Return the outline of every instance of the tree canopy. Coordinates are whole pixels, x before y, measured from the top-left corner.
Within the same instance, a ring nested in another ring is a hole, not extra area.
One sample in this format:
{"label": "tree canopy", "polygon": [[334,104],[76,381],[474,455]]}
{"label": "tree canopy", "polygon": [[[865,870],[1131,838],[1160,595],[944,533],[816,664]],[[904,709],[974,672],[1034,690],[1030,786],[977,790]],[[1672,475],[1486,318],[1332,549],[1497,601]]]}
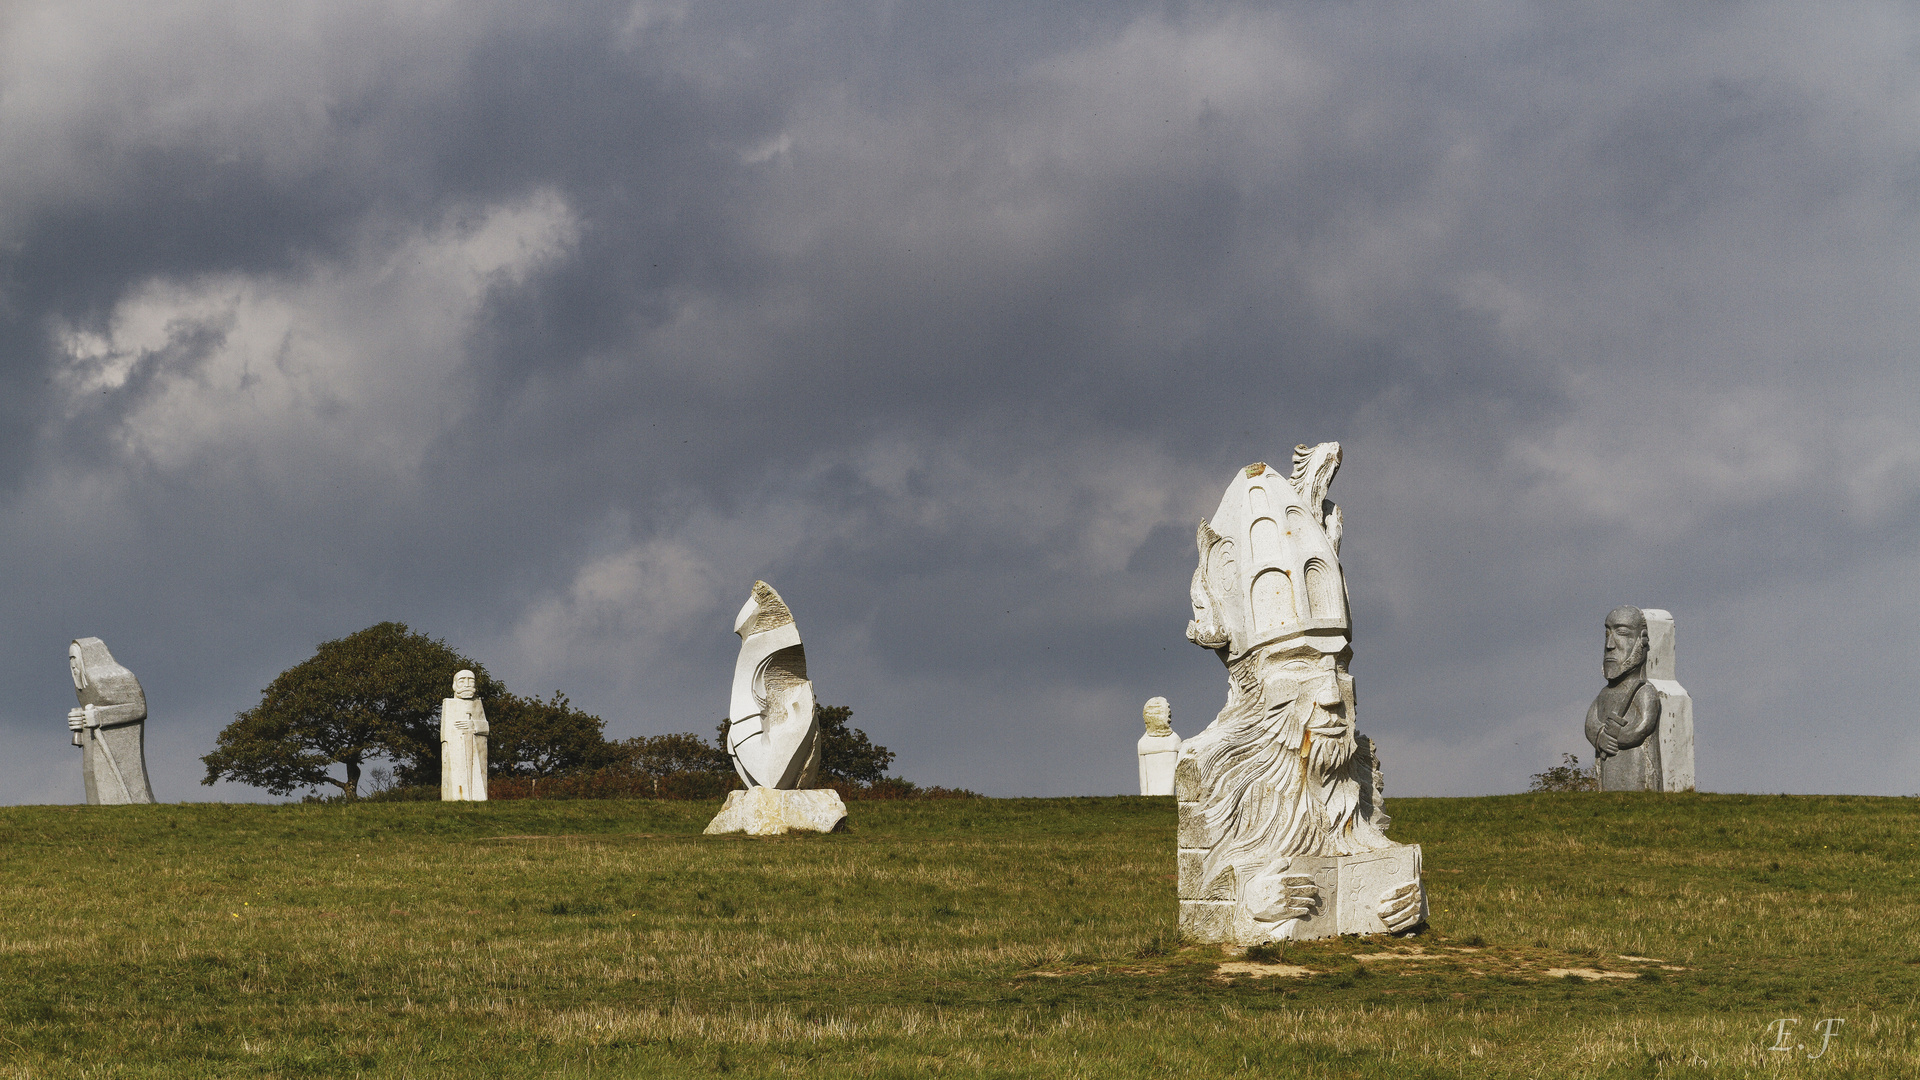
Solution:
{"label": "tree canopy", "polygon": [[[242,713],[219,734],[215,750],[202,758],[207,767],[206,785],[226,778],[284,796],[298,789],[337,786],[343,795],[356,796],[363,764],[376,757],[392,761],[401,784],[438,783],[440,749],[438,719],[441,701],[450,694],[453,676],[462,668],[475,671],[478,695],[487,700],[499,691],[482,666],[427,635],[411,632],[404,623],[385,622],[318,646],[314,656],[286,670],[264,689],[259,705]],[[344,775],[330,772],[339,765]]]}
{"label": "tree canopy", "polygon": [[[399,789],[438,787],[440,768],[439,710],[459,669],[472,669],[489,721],[489,776],[535,780],[580,775],[645,777],[654,792],[724,790],[734,771],[725,751],[725,720],[716,745],[690,732],[608,742],[602,719],[577,709],[558,690],[547,700],[520,697],[489,676],[484,666],[400,622],[384,622],[345,637],[319,644],[313,656],[284,671],[266,687],[257,706],[240,714],[219,734],[214,752],[204,756],[206,785],[229,779],[284,796],[300,789],[337,788],[342,796],[357,797],[363,769],[378,759],[390,762]],[[820,782],[866,787],[883,780],[895,755],[850,724],[851,707],[815,705],[821,740]]]}
{"label": "tree canopy", "polygon": [[497,693],[483,700],[490,726],[487,773],[493,777],[512,776],[543,778],[607,766],[620,758],[618,746],[605,741],[603,719],[574,708],[565,694],[556,691],[549,701],[520,697],[496,685]]}
{"label": "tree canopy", "polygon": [[885,778],[886,772],[896,755],[883,746],[873,743],[863,730],[850,727],[851,706],[824,706],[815,704],[815,716],[820,729],[821,747],[820,782],[838,781],[858,785],[870,785]]}

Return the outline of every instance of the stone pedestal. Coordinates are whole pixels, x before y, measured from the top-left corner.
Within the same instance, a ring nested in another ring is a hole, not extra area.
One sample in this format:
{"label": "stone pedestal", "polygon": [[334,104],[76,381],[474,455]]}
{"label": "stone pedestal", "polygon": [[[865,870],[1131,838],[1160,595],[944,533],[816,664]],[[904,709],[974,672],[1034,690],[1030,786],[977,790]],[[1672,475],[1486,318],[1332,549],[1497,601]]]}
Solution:
{"label": "stone pedestal", "polygon": [[1659,735],[1663,791],[1695,791],[1693,714],[1691,697],[1676,678],[1675,622],[1671,612],[1659,609],[1642,609],[1647,621],[1649,647],[1645,676],[1659,696],[1662,705]]}
{"label": "stone pedestal", "polygon": [[[1419,845],[1407,845],[1351,856],[1296,856],[1274,874],[1310,876],[1316,901],[1312,910],[1294,918],[1270,920],[1250,908],[1246,898],[1208,900],[1189,897],[1191,877],[1183,872],[1179,914],[1180,931],[1190,940],[1248,946],[1272,941],[1317,939],[1345,934],[1376,934],[1393,932],[1381,917],[1381,906],[1396,891],[1410,885],[1420,891],[1418,922],[1426,922],[1428,911],[1424,891],[1420,890],[1422,853]],[[1182,851],[1182,870],[1186,870],[1186,852]]]}
{"label": "stone pedestal", "polygon": [[781,835],[791,831],[833,832],[843,828],[848,813],[840,795],[832,789],[781,789],[754,787],[730,792],[721,810],[703,832],[708,835],[743,832],[751,836]]}

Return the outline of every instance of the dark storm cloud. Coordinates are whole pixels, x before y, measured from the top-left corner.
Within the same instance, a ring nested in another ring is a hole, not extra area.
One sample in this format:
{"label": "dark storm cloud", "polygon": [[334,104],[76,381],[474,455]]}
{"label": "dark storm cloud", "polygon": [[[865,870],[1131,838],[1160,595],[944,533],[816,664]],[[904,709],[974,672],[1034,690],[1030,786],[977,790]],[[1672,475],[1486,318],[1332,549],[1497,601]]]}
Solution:
{"label": "dark storm cloud", "polygon": [[[823,701],[845,703],[913,778],[1009,794],[1126,790],[1141,701],[1166,694],[1182,734],[1203,726],[1224,695],[1218,662],[1182,639],[1193,530],[1236,467],[1339,438],[1364,728],[1386,744],[1392,791],[1509,791],[1578,742],[1600,616],[1622,601],[1675,609],[1707,787],[1906,791],[1914,759],[1897,672],[1914,641],[1915,407],[1916,22],[1899,6],[1711,6],[1081,4],[957,9],[889,4],[319,5],[290,14],[216,5],[20,5],[0,23],[0,427],[10,578],[1,660],[12,801],[75,799],[60,658],[67,637],[97,633],[148,684],[157,788],[188,798],[214,731],[316,642],[392,617],[450,639],[525,693],[562,688],[624,735],[712,727],[731,667],[730,616],[758,575],[794,604]],[[1766,750],[1814,723],[1836,736],[1781,761]],[[1782,630],[1781,613],[1818,611],[1818,626]]]}

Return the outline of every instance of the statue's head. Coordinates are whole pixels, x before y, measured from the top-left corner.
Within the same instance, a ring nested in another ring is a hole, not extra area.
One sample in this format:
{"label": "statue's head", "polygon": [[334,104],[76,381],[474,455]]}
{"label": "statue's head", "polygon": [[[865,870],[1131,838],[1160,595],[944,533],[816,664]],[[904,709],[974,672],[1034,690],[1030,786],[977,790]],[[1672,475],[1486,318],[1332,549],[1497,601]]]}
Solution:
{"label": "statue's head", "polygon": [[1172,735],[1170,703],[1163,697],[1154,697],[1146,702],[1143,711],[1143,718],[1146,734],[1158,737]]}
{"label": "statue's head", "polygon": [[1605,648],[1603,670],[1606,680],[1612,682],[1640,668],[1645,662],[1650,648],[1645,614],[1638,607],[1621,606],[1608,613],[1605,624]]}
{"label": "statue's head", "polygon": [[736,616],[734,631],[744,642],[748,637],[784,626],[794,621],[790,611],[775,589],[763,581],[756,581],[746,602]]}
{"label": "statue's head", "polygon": [[1352,629],[1338,551],[1343,528],[1339,511],[1326,496],[1341,459],[1338,443],[1296,447],[1290,475],[1258,461],[1235,474],[1211,520],[1200,522],[1196,535],[1198,561],[1189,592],[1193,613],[1186,635],[1196,644],[1218,651],[1228,665],[1262,647],[1321,637],[1333,653],[1343,648]]}
{"label": "statue's head", "polygon": [[453,682],[454,697],[464,700],[472,700],[476,695],[476,676],[473,671],[464,669],[456,673]]}
{"label": "statue's head", "polygon": [[84,690],[86,686],[86,678],[80,645],[77,640],[70,644],[69,655],[71,676],[76,690]]}

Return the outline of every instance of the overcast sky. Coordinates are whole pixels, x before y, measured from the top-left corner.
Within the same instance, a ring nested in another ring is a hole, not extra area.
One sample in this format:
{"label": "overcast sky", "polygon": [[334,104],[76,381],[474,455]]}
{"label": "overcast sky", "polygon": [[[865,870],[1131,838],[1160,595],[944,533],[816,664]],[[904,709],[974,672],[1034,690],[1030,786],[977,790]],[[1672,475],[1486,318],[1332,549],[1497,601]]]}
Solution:
{"label": "overcast sky", "polygon": [[712,728],[727,706],[735,613],[758,576],[791,603],[820,701],[846,705],[907,778],[1009,796],[1132,792],[1141,702],[1164,694],[1183,736],[1205,727],[1226,698],[1220,661],[1184,640],[1194,530],[1239,467],[1338,439],[1361,729],[1382,743],[1389,796],[1512,792],[1571,750],[1600,679],[1602,617],[1618,603],[1673,610],[1680,678],[1695,698],[1700,786],[1721,791],[1920,793],[1913,669],[1920,623],[1920,15],[1903,3],[869,3],[9,2],[0,23],[0,803],[82,801],[66,642],[99,635],[147,688],[149,761],[160,800],[268,798],[251,788],[199,785],[216,732],[318,643],[390,619],[445,639],[526,695],[563,690],[618,737]]}

